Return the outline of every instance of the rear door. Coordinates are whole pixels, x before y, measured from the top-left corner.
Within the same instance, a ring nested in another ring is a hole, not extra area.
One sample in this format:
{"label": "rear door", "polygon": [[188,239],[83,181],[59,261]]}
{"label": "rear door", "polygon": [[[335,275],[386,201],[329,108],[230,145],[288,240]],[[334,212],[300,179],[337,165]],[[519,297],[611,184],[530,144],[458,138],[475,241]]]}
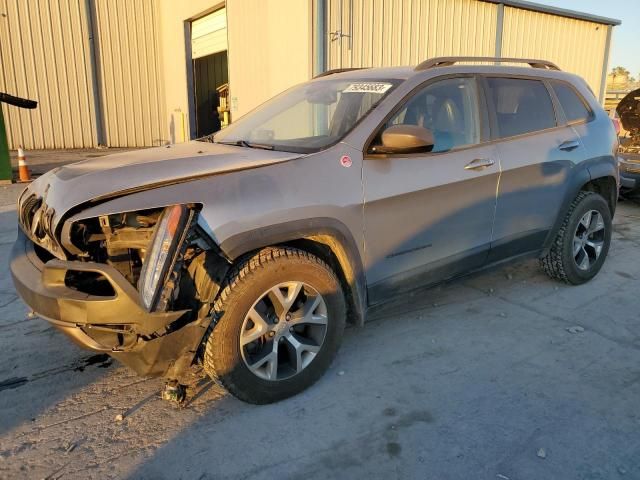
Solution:
{"label": "rear door", "polygon": [[476,77],[459,77],[436,80],[422,87],[396,110],[375,136],[392,124],[417,125],[431,130],[436,142],[430,153],[380,155],[375,153],[376,138],[366,154],[363,164],[365,249],[368,290],[371,303],[375,303],[395,293],[435,282],[482,265],[486,259],[491,238],[499,169],[494,146],[483,142],[489,134],[482,131],[487,122]]}
{"label": "rear door", "polygon": [[485,84],[492,123],[492,136],[495,140],[502,170],[498,191],[495,224],[489,261],[491,262],[540,249],[553,225],[563,202],[572,169],[584,157],[584,150],[577,132],[556,113],[548,84],[542,79],[510,77],[486,77]]}

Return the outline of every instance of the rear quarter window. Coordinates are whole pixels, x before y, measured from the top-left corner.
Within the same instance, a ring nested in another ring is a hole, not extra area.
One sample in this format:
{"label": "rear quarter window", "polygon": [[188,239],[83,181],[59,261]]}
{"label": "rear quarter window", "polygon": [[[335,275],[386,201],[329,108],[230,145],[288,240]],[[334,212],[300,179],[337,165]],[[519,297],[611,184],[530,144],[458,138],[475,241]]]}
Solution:
{"label": "rear quarter window", "polygon": [[555,127],[557,125],[552,101],[548,91],[543,82],[538,80],[507,78],[487,78],[489,89],[489,101],[493,106],[496,117],[497,134],[501,138],[505,138],[530,133]]}
{"label": "rear quarter window", "polygon": [[551,84],[567,120],[570,123],[586,121],[590,118],[592,114],[586,103],[572,87],[565,83],[556,81],[552,81]]}

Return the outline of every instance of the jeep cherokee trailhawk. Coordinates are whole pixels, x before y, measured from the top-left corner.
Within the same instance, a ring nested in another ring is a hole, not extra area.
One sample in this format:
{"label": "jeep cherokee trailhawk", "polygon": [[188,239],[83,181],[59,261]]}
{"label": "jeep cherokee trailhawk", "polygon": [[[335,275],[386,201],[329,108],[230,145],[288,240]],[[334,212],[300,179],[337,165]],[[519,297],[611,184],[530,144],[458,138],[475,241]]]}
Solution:
{"label": "jeep cherokee trailhawk", "polygon": [[367,308],[401,292],[430,285],[515,256],[536,255],[548,275],[571,284],[585,283],[601,269],[609,248],[618,189],[617,138],[611,122],[584,81],[546,61],[484,58],[437,58],[413,67],[330,71],[282,93],[216,135],[182,144],[118,154],[58,168],[34,181],[19,198],[19,234],[12,253],[11,270],[17,291],[32,309],[83,346],[109,354],[141,374],[177,379],[195,361],[202,361],[205,371],[241,400],[266,404],[296,394],[319,379],[338,351],[346,321],[362,324]]}

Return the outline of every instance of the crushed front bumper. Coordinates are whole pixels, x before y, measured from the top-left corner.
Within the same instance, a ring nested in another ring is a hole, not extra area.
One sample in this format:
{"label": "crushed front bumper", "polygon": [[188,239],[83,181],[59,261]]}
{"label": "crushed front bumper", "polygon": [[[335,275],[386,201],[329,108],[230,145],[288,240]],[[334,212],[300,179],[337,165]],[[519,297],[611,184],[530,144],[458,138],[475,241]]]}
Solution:
{"label": "crushed front bumper", "polygon": [[[109,265],[89,262],[62,261],[57,259],[43,261],[38,255],[32,243],[20,229],[12,251],[10,268],[15,288],[24,301],[34,312],[54,325],[82,347],[108,353],[140,374],[156,376],[164,374],[177,363],[190,363],[206,330],[206,326],[200,322],[184,323],[181,318],[189,311],[176,311],[157,313],[150,313],[140,306],[136,289],[115,269]],[[65,280],[69,272],[92,272],[109,282],[115,294],[108,296],[94,295],[79,291],[65,284]],[[177,323],[180,327],[174,328]]]}

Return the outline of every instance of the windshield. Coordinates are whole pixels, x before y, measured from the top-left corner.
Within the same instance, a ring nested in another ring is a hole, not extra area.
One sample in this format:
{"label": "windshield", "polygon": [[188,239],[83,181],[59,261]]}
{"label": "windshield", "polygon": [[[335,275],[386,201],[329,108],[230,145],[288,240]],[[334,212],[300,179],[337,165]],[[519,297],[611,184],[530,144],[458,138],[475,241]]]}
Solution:
{"label": "windshield", "polygon": [[[225,129],[216,133],[213,139],[215,143],[233,144],[247,147],[271,149],[303,153],[311,153],[324,149],[340,140],[390,92],[399,84],[400,80],[363,80],[325,79],[295,86],[262,105]],[[209,137],[201,140],[211,140]]]}

